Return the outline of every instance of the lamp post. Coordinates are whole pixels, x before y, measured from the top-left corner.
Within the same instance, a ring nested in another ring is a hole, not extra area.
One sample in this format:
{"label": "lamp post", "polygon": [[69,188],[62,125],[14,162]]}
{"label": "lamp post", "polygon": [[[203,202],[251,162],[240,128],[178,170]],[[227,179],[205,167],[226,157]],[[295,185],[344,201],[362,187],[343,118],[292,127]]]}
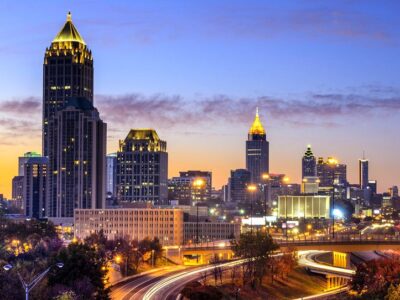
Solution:
{"label": "lamp post", "polygon": [[247,189],[249,192],[251,196],[250,202],[251,208],[251,213],[250,211],[251,217],[250,223],[251,229],[251,233],[253,233],[253,201],[254,193],[256,192],[257,188],[257,186],[253,184],[252,184],[248,186]]}
{"label": "lamp post", "polygon": [[[270,194],[270,175],[267,173],[266,173],[262,175],[262,179],[267,183],[263,183],[262,185],[264,193],[264,201],[265,217],[264,215],[265,221],[265,226],[267,226],[267,222],[266,218],[267,214],[267,203],[269,202]],[[268,234],[269,232],[269,226],[268,228]]]}
{"label": "lamp post", "polygon": [[[285,197],[285,222],[286,228],[285,232],[286,238],[286,242],[288,239],[288,220],[287,203],[287,194]],[[282,178],[283,184],[284,184],[288,185],[290,178],[288,176],[284,176],[283,180]],[[293,199],[292,201],[292,219],[293,217]]]}
{"label": "lamp post", "polygon": [[196,209],[196,244],[200,243],[199,242],[199,206],[199,202],[196,196],[196,194],[199,194],[197,195],[200,199],[201,198],[200,193],[201,189],[203,189],[205,185],[205,181],[203,179],[200,178],[195,180],[194,179],[193,186],[196,192],[194,197],[196,202],[195,201]]}
{"label": "lamp post", "polygon": [[[31,282],[26,282],[18,271],[17,272],[20,281],[23,286],[25,293],[25,300],[29,300],[29,292],[43,279],[53,266],[49,266],[46,270],[39,274],[35,276]],[[11,264],[7,264],[2,268],[6,271],[10,271],[13,267]],[[63,268],[64,264],[60,262],[53,265],[60,269]]]}

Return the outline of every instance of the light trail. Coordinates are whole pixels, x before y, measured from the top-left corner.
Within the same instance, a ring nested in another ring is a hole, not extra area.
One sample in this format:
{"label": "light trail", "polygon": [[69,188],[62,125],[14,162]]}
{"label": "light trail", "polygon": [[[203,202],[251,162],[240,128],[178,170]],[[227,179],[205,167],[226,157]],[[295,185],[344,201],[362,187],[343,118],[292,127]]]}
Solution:
{"label": "light trail", "polygon": [[323,251],[312,250],[308,251],[299,251],[299,256],[298,263],[303,266],[320,271],[326,272],[327,273],[338,274],[347,276],[351,277],[355,274],[355,270],[348,269],[331,266],[317,263],[310,258],[313,256],[319,254],[330,252],[331,251]]}
{"label": "light trail", "polygon": [[[162,280],[149,289],[146,293],[143,298],[143,300],[148,300],[152,299],[155,295],[165,288],[188,277],[190,277],[195,275],[199,275],[204,272],[211,270],[215,268],[215,264],[210,266],[205,267],[195,270],[191,271],[187,271],[176,275],[174,275],[163,280]],[[217,266],[225,268],[234,266],[239,265],[245,262],[247,260],[245,259],[241,259],[241,260],[229,262],[217,265]]]}

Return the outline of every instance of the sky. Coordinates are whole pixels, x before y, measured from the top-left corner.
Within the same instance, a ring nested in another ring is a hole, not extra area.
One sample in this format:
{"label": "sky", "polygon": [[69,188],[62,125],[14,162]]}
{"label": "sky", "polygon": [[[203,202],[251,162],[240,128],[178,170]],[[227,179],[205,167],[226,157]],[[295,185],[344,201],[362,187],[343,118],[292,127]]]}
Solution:
{"label": "sky", "polygon": [[245,167],[245,142],[257,105],[270,143],[270,173],[286,173],[293,182],[300,182],[301,157],[310,143],[316,156],[333,156],[348,165],[348,180],[353,183],[358,183],[358,161],[364,151],[370,162],[370,178],[378,180],[378,189],[382,191],[400,182],[399,174],[400,84],[400,34],[399,1],[316,1],[312,0],[296,1],[206,1],[22,1],[0,0],[0,192],[10,197],[12,176],[17,175],[17,157],[28,151],[41,151],[42,73],[44,52],[65,22],[67,12],[71,10],[73,22],[93,53],[95,73],[95,105],[108,125],[108,152],[116,152],[119,139],[125,138],[130,128],[149,127],[156,129],[160,137],[167,141],[169,156],[169,176],[176,176],[180,170],[198,169],[213,171],[213,184],[218,188],[227,182],[230,170]]}

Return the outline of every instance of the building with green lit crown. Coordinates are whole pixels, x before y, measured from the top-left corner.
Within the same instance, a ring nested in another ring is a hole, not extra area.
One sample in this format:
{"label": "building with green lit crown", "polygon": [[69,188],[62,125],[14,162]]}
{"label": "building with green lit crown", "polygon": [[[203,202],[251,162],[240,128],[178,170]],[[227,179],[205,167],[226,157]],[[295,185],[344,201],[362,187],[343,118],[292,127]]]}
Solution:
{"label": "building with green lit crown", "polygon": [[127,206],[131,203],[138,202],[151,202],[157,204],[167,204],[168,200],[168,188],[167,184],[168,164],[167,143],[160,139],[155,130],[151,129],[131,129],[124,141],[120,140],[119,149],[117,153],[117,199],[120,205]]}

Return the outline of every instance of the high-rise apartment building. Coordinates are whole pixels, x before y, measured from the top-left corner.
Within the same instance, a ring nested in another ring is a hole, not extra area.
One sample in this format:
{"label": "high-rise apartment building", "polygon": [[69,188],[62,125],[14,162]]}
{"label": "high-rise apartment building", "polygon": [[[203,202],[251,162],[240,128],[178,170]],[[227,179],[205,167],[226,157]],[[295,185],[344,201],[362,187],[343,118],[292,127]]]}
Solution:
{"label": "high-rise apartment building", "polygon": [[93,106],[91,101],[82,97],[69,98],[63,109],[59,111],[49,120],[48,135],[51,142],[48,153],[49,161],[49,195],[48,216],[54,218],[72,218],[75,208],[103,208],[105,204],[105,189],[106,183],[105,179],[106,157],[106,125],[100,118],[98,111]]}
{"label": "high-rise apartment building", "polygon": [[262,179],[262,174],[269,173],[269,143],[266,138],[266,132],[260,120],[259,115],[258,109],[257,107],[256,115],[253,123],[248,133],[248,139],[246,142],[246,168],[251,174],[251,181],[256,184],[261,183]]}
{"label": "high-rise apartment building", "polygon": [[38,219],[46,217],[47,195],[47,186],[48,164],[48,157],[37,157],[31,157],[25,162],[24,167],[24,174],[23,195],[25,206],[24,204],[25,215],[30,218],[34,218]]}
{"label": "high-rise apartment building", "polygon": [[49,148],[54,141],[49,140],[49,129],[51,118],[55,116],[56,112],[64,108],[69,97],[85,97],[91,103],[93,103],[93,59],[92,54],[85,42],[73,24],[70,13],[68,13],[67,20],[64,25],[45,52],[43,68],[43,128],[42,132],[43,144],[43,156],[49,156]]}
{"label": "high-rise apartment building", "polygon": [[311,149],[311,145],[307,145],[307,150],[304,155],[302,159],[302,178],[309,177],[315,177],[317,174],[316,163],[316,159]]}
{"label": "high-rise apartment building", "polygon": [[167,143],[159,138],[155,130],[151,129],[132,129],[124,140],[120,140],[119,147],[117,154],[117,197],[119,204],[126,205],[133,202],[143,201],[147,201],[159,204],[167,204],[168,196],[167,178],[168,170],[168,164]]}

